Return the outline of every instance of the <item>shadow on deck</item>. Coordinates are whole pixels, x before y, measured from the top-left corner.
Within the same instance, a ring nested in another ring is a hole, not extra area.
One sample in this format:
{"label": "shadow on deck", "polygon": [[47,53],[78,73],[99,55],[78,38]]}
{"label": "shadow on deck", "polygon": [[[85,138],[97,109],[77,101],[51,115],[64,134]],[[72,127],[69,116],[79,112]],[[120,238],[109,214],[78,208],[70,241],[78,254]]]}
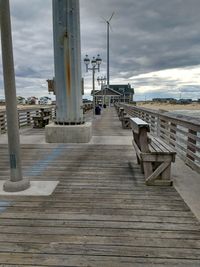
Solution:
{"label": "shadow on deck", "polygon": [[[14,196],[10,197],[0,197],[0,266],[85,266],[98,267],[167,266],[200,266],[200,225],[188,207],[173,187],[147,187],[144,183],[144,178],[136,164],[136,158],[131,143],[131,133],[127,130],[122,130],[114,109],[106,109],[101,117],[96,117],[93,124],[93,139],[90,144],[76,145],[46,144],[41,140],[40,144],[22,144],[22,155],[24,175],[30,176],[32,180],[59,180],[59,184],[53,194],[47,197]],[[0,165],[1,181],[9,176],[7,152],[7,145],[1,144],[0,148],[1,152],[0,159]],[[37,136],[43,135],[37,132]]]}

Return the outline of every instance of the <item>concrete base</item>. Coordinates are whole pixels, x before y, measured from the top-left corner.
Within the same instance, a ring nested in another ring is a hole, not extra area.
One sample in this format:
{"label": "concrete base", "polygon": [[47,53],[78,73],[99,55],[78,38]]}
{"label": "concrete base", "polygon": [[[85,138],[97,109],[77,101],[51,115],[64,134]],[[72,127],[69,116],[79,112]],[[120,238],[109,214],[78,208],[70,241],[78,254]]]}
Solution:
{"label": "concrete base", "polygon": [[13,182],[9,180],[5,181],[5,182],[3,186],[3,190],[6,192],[18,192],[23,191],[29,188],[30,187],[30,183],[29,179],[22,179],[21,181]]}
{"label": "concrete base", "polygon": [[60,181],[31,181],[30,183],[30,187],[27,189],[23,191],[17,192],[5,192],[3,187],[4,187],[5,182],[8,182],[6,181],[0,181],[0,196],[15,196],[13,195],[20,196],[48,196],[52,194],[59,182]]}
{"label": "concrete base", "polygon": [[49,143],[88,143],[90,140],[92,136],[92,126],[91,122],[87,122],[81,125],[57,125],[53,123],[46,126],[45,129],[45,134],[46,142]]}

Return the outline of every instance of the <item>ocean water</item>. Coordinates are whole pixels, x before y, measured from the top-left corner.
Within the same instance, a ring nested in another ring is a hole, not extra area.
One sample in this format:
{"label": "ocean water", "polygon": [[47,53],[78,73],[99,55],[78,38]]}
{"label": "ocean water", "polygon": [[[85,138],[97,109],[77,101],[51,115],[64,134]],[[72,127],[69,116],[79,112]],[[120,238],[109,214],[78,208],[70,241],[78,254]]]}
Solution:
{"label": "ocean water", "polygon": [[199,118],[200,120],[200,110],[177,110],[173,111],[170,111],[169,114],[177,114],[189,116]]}

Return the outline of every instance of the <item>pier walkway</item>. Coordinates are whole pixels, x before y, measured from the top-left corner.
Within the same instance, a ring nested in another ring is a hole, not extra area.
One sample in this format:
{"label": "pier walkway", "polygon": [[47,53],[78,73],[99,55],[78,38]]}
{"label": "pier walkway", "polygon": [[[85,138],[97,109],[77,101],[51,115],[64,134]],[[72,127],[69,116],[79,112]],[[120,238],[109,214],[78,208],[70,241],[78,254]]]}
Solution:
{"label": "pier walkway", "polygon": [[[93,138],[89,144],[44,144],[43,130],[31,129],[23,129],[22,158],[24,175],[35,181],[60,181],[52,195],[48,196],[0,196],[0,266],[23,266],[104,267],[141,267],[168,266],[195,267],[200,266],[200,227],[199,223],[174,187],[149,187],[144,184],[144,178],[136,162],[136,157],[131,142],[131,131],[122,129],[114,108],[104,110],[102,116],[97,116],[93,122]],[[0,179],[5,181],[9,176],[7,145],[3,141],[0,145]]]}

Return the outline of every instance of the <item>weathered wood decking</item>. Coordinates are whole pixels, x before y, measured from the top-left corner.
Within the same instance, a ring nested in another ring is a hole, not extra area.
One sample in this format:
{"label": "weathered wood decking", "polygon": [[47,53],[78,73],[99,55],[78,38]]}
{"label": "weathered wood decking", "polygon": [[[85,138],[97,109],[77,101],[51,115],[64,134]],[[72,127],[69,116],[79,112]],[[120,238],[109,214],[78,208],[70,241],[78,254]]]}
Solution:
{"label": "weathered wood decking", "polygon": [[[144,183],[144,178],[136,164],[136,158],[132,146],[122,145],[98,145],[94,144],[78,145],[51,145],[47,144],[41,145],[22,145],[24,174],[29,176],[34,180],[59,180],[60,182],[53,194],[47,197],[0,197],[0,266],[67,266],[102,267],[173,266],[200,266],[200,226],[187,206],[173,187],[147,187]],[[116,117],[114,109],[107,110],[94,123],[94,135],[114,136],[129,135],[129,130],[121,130],[121,124]],[[5,179],[8,175],[7,145],[0,145],[0,179]]]}

